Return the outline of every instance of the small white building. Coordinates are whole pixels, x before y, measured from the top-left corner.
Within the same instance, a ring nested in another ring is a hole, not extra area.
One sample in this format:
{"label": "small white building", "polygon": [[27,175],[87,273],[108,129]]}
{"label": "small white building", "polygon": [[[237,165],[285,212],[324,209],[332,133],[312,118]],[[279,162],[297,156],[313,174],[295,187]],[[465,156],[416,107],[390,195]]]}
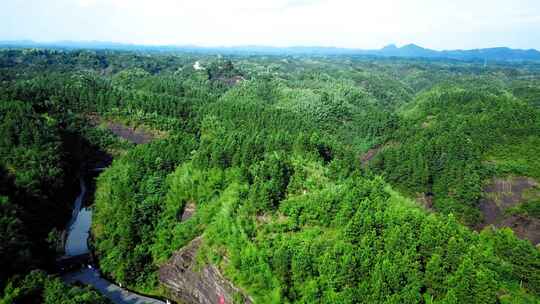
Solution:
{"label": "small white building", "polygon": [[204,70],[205,68],[201,65],[199,61],[196,61],[194,65],[193,66],[194,69],[197,70]]}

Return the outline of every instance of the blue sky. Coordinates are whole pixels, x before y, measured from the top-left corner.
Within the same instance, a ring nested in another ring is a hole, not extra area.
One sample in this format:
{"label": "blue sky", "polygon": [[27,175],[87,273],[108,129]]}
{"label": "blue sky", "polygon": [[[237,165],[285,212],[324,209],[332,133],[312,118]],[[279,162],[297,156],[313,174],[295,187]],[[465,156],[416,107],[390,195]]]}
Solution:
{"label": "blue sky", "polygon": [[274,0],[268,1],[246,0],[5,0],[0,0],[0,40],[13,40],[28,39],[37,41],[80,40],[92,40],[147,44],[192,44],[206,46],[256,45],[289,46],[297,45],[350,47],[357,48],[379,48],[390,43],[402,44],[413,43],[436,49],[461,49],[503,46],[540,49],[540,0],[379,0],[373,1],[351,0]]}

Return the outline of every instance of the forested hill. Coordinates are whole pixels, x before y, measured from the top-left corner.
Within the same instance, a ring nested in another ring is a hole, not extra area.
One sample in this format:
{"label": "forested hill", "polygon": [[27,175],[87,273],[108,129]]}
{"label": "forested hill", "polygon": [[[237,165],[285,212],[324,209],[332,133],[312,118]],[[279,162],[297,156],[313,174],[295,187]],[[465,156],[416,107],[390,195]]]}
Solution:
{"label": "forested hill", "polygon": [[0,47],[5,48],[48,48],[71,49],[84,49],[136,51],[157,52],[190,52],[211,54],[266,55],[302,55],[335,56],[343,55],[350,56],[367,56],[386,57],[419,58],[439,60],[444,59],[450,59],[462,61],[540,61],[540,51],[533,49],[524,50],[505,47],[500,47],[465,50],[444,50],[440,51],[429,49],[413,44],[409,44],[399,47],[391,44],[380,49],[356,49],[348,48],[308,46],[286,47],[255,46],[209,47],[202,47],[189,45],[179,46],[165,45],[161,46],[141,45],[91,41],[91,42],[64,41],[45,43],[39,43],[31,41],[0,41]]}
{"label": "forested hill", "polygon": [[[79,162],[96,149],[115,156],[113,163],[97,179],[93,202],[92,247],[100,268],[108,278],[140,293],[170,298],[181,303],[197,303],[206,286],[227,285],[226,303],[538,303],[540,299],[540,252],[536,246],[540,228],[540,69],[535,63],[484,63],[348,56],[220,56],[198,53],[165,53],[106,50],[13,49],[0,51],[0,165],[3,182],[0,193],[0,286],[4,303],[90,303],[103,301],[92,289],[61,285],[50,264],[72,197],[60,195],[77,176]],[[109,129],[112,124],[153,133],[153,140],[136,146],[117,138]],[[34,221],[42,213],[48,220]],[[216,303],[218,296],[204,303]]]}

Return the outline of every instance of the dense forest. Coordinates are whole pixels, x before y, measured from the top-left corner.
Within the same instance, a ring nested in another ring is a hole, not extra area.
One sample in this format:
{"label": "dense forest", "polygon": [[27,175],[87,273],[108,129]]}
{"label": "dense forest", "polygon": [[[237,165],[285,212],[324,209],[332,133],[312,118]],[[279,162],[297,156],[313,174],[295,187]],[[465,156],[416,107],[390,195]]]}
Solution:
{"label": "dense forest", "polygon": [[[532,62],[484,63],[436,59],[409,59],[351,56],[219,55],[171,52],[91,50],[0,49],[0,291],[0,303],[108,303],[92,287],[66,285],[55,272],[54,261],[60,253],[59,245],[85,167],[98,151],[115,159],[97,178],[91,204],[93,210],[91,246],[101,271],[109,278],[143,294],[177,299],[160,280],[159,271],[174,254],[198,239],[203,243],[197,253],[198,265],[213,265],[237,288],[234,302],[273,303],[538,303],[540,299],[540,135],[540,64]],[[145,132],[152,139],[138,144],[116,136],[112,125]]]}

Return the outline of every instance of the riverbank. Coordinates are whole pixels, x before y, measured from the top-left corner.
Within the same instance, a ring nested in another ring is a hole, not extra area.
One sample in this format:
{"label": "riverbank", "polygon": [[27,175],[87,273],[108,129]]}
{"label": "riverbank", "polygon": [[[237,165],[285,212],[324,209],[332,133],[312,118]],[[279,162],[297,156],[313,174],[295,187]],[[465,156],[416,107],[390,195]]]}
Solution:
{"label": "riverbank", "polygon": [[69,273],[62,276],[63,281],[69,284],[73,284],[77,282],[93,286],[95,288],[103,295],[116,304],[166,304],[166,302],[159,300],[136,294],[121,287],[101,277],[97,269],[84,268],[77,271]]}
{"label": "riverbank", "polygon": [[[61,275],[62,280],[68,284],[74,284],[79,282],[84,284],[93,286],[102,294],[116,304],[140,304],[144,303],[155,304],[167,303],[160,300],[137,294],[119,286],[102,277],[99,270],[95,265],[89,266],[93,264],[90,257],[92,254],[89,244],[91,230],[92,212],[88,199],[92,195],[96,188],[92,185],[88,185],[84,178],[80,176],[80,191],[73,205],[72,217],[68,223],[65,233],[64,255],[59,259],[65,263],[74,263],[74,265],[65,265],[60,269],[73,269]],[[77,258],[85,256],[80,262]]]}

